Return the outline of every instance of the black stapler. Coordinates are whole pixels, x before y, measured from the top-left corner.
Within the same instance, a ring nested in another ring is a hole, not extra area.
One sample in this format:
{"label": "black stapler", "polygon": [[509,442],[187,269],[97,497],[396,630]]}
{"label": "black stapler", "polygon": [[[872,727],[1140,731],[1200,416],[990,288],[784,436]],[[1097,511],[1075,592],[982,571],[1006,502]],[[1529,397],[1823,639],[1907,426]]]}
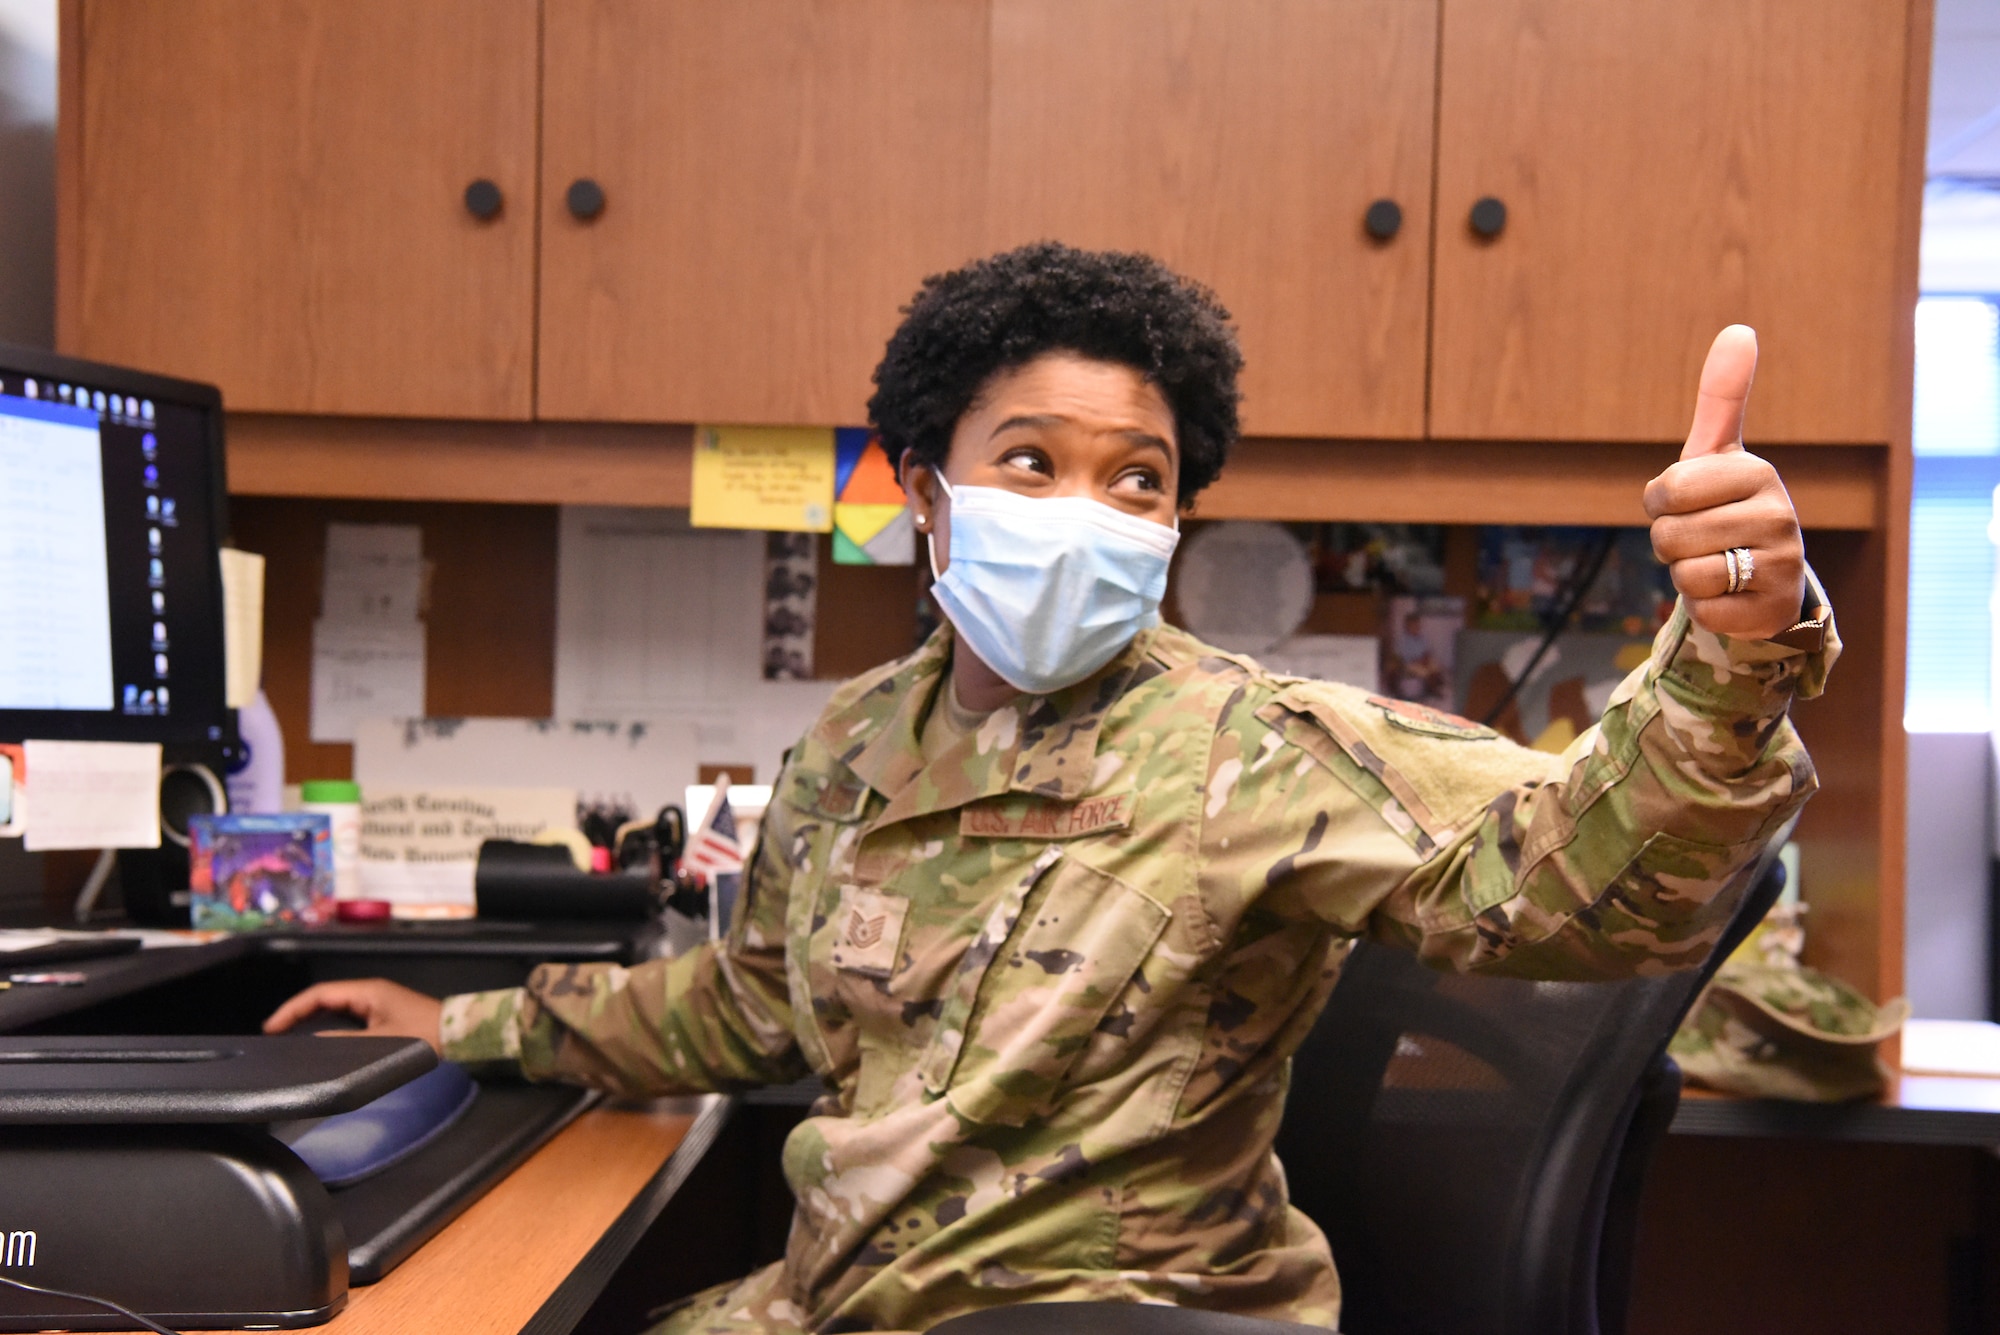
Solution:
{"label": "black stapler", "polygon": [[[351,1112],[435,1068],[433,1050],[417,1040],[282,1035],[249,1037],[0,1037],[0,1275],[41,1289],[96,1296],[176,1327],[299,1327],[324,1323],[344,1305],[349,1281],[348,1241],[326,1187],[301,1158],[268,1131],[269,1125]],[[130,1329],[130,1320],[105,1309],[0,1285],[0,1331]]]}

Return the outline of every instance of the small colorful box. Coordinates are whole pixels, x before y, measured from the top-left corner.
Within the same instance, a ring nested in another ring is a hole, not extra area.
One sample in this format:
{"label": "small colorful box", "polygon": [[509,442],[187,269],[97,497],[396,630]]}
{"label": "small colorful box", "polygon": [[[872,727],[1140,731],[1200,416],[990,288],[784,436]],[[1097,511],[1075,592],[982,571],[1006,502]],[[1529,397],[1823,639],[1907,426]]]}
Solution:
{"label": "small colorful box", "polygon": [[250,930],[270,926],[314,926],[333,920],[335,907],[330,819],[322,813],[197,815],[190,818],[190,877],[192,926],[198,929]]}

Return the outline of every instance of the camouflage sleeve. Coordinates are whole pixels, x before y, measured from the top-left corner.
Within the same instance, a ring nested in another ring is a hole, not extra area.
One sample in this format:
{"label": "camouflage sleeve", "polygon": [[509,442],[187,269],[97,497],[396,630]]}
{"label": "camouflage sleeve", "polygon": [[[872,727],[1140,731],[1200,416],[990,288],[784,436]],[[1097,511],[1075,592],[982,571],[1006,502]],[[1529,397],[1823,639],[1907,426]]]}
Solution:
{"label": "camouflage sleeve", "polygon": [[[1716,903],[1719,891],[1816,789],[1815,771],[1787,715],[1794,695],[1817,695],[1840,648],[1817,580],[1809,582],[1817,613],[1778,641],[1742,642],[1702,631],[1680,607],[1656,638],[1650,658],[1616,687],[1600,720],[1557,757],[1534,752],[1453,716],[1315,682],[1288,686],[1255,712],[1277,741],[1256,740],[1258,749],[1291,742],[1317,762],[1308,768],[1282,765],[1214,811],[1255,856],[1233,858],[1239,878],[1264,878],[1273,909],[1314,914],[1343,930],[1407,946],[1436,967],[1548,978],[1595,978],[1698,963],[1718,935],[1732,906]],[[1223,766],[1251,743],[1239,729],[1217,738]]]}
{"label": "camouflage sleeve", "polygon": [[598,964],[540,965],[523,988],[458,995],[445,1000],[441,1025],[442,1054],[449,1060],[515,1069],[530,1079],[558,1079],[632,1096],[712,1091],[795,1079],[806,1071],[794,1039],[784,955],[784,917],[791,870],[782,852],[789,839],[783,805],[774,801],[767,810],[729,937],[668,961],[650,961],[632,967]]}

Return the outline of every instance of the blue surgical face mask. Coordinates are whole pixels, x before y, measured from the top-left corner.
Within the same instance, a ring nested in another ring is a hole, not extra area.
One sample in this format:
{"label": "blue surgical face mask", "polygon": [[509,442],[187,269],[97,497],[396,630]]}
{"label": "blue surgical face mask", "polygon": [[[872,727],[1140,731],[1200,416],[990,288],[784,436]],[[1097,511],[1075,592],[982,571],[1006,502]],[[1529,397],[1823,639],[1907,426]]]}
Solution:
{"label": "blue surgical face mask", "polygon": [[1179,531],[1084,497],[1029,498],[1004,489],[970,486],[953,489],[938,476],[950,500],[950,565],[939,575],[932,535],[933,594],[966,644],[1004,679],[1027,694],[1044,695],[1081,681],[1109,662],[1141,631],[1155,625]]}

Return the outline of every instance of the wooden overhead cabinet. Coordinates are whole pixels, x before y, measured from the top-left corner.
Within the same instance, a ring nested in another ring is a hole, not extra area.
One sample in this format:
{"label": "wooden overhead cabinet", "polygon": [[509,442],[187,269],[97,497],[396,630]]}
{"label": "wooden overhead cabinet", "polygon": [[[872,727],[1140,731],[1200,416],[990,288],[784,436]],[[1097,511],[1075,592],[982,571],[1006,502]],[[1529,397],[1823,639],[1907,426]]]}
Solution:
{"label": "wooden overhead cabinet", "polygon": [[987,3],[974,0],[545,0],[546,23],[540,336],[540,415],[557,419],[828,424],[863,422],[872,371],[905,303],[926,275],[970,260],[980,249],[985,165]]}
{"label": "wooden overhead cabinet", "polygon": [[1244,423],[1253,434],[1414,438],[1423,435],[1437,4],[1405,0],[992,0],[990,250],[1049,236],[1084,246],[1146,251],[1214,288],[1237,320],[1244,352]]}
{"label": "wooden overhead cabinet", "polygon": [[1532,440],[1673,440],[1683,436],[1708,335],[1732,321],[1756,326],[1764,353],[1747,425],[1753,442],[1891,442],[1907,431],[1906,404],[1896,388],[1913,317],[1899,271],[1907,182],[1901,176],[1912,6],[1900,0],[1446,0],[1441,35],[1430,433],[1436,437]]}
{"label": "wooden overhead cabinet", "polygon": [[1214,518],[1640,524],[1643,482],[1675,457],[1708,339],[1730,321],[1757,326],[1764,353],[1747,427],[1791,485],[1848,644],[1831,693],[1797,712],[1824,786],[1799,826],[1816,962],[1886,998],[1901,987],[1902,683],[1913,329],[1931,0],[62,0],[58,337],[64,349],[221,383],[231,407],[231,483],[251,495],[686,505],[694,423],[859,423],[882,346],[924,276],[1038,237],[1153,253],[1217,290],[1242,332],[1247,439],[1202,508]]}
{"label": "wooden overhead cabinet", "polygon": [[1898,351],[1907,340],[1897,272],[1903,121],[1914,41],[1904,0],[767,0],[66,0],[66,88],[83,110],[66,124],[61,342],[68,350],[219,382],[235,409],[334,415],[615,422],[859,422],[882,345],[923,276],[1039,237],[1149,252],[1212,286],[1237,317],[1246,356],[1244,422],[1251,435],[1388,440],[1672,441],[1681,435],[1707,334],[1733,320],[1757,325],[1766,351],[1749,427],[1759,442],[1881,443],[1899,435]]}
{"label": "wooden overhead cabinet", "polygon": [[524,0],[68,0],[65,43],[78,36],[63,109],[76,151],[64,193],[66,259],[59,338],[66,351],[220,384],[232,409],[339,414],[525,419],[532,414],[538,3]]}

